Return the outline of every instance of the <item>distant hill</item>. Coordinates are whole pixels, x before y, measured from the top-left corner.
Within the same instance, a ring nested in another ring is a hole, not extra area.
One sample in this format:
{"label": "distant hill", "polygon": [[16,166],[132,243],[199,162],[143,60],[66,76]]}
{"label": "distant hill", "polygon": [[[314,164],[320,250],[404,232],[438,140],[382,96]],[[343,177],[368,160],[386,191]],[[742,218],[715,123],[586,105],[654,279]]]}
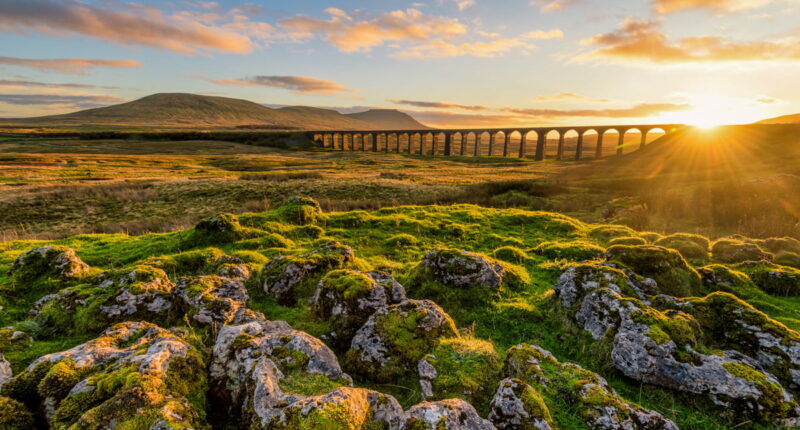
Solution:
{"label": "distant hill", "polygon": [[98,126],[184,128],[236,128],[302,130],[325,130],[338,129],[347,130],[391,128],[395,129],[406,128],[420,129],[426,127],[409,116],[396,111],[379,115],[379,122],[347,115],[331,110],[299,106],[274,109],[250,101],[232,98],[181,93],[159,93],[126,103],[65,114],[28,118],[0,119],[1,125],[36,126]]}
{"label": "distant hill", "polygon": [[763,120],[757,122],[756,124],[796,124],[800,123],[800,114],[791,114]]}
{"label": "distant hill", "polygon": [[346,116],[359,120],[377,124],[382,128],[399,130],[410,129],[426,129],[427,127],[420,123],[411,116],[405,113],[392,109],[372,109],[367,111],[359,113],[347,114]]}

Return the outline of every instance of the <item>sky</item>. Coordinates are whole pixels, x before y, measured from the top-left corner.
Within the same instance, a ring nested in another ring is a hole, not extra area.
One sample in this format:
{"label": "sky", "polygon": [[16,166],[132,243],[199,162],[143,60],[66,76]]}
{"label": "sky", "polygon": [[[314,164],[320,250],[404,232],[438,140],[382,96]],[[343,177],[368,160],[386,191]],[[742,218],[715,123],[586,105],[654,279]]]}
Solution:
{"label": "sky", "polygon": [[266,105],[300,105],[325,107],[347,112],[378,108],[400,109],[430,126],[460,127],[682,123],[704,125],[744,123],[800,111],[800,0],[506,0],[348,1],[288,0],[236,1],[0,0],[0,118],[55,114],[125,102],[158,92],[184,92],[242,98]]}

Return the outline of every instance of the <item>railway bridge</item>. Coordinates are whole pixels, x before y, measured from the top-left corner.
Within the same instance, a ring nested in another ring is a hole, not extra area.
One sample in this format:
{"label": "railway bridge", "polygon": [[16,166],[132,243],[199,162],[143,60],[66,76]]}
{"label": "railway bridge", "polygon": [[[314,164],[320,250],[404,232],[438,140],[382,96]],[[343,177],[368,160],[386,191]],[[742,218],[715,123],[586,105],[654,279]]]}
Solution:
{"label": "railway bridge", "polygon": [[[565,143],[566,135],[571,134],[578,137],[573,149],[575,159],[580,160],[584,155],[584,140],[586,135],[597,134],[594,157],[603,157],[604,141],[607,133],[618,133],[615,149],[617,155],[623,154],[626,134],[630,132],[637,132],[641,134],[641,140],[636,143],[637,149],[645,146],[648,141],[648,134],[658,132],[668,135],[686,127],[684,124],[649,124],[647,125],[628,125],[533,127],[519,128],[446,129],[395,130],[361,130],[315,131],[311,133],[314,141],[323,147],[338,150],[404,153],[435,156],[489,156],[518,157],[522,158],[532,156],[537,160],[544,160],[547,153],[548,141],[557,146],[554,158],[560,160],[565,158],[566,147]],[[488,153],[483,149],[488,141]]]}

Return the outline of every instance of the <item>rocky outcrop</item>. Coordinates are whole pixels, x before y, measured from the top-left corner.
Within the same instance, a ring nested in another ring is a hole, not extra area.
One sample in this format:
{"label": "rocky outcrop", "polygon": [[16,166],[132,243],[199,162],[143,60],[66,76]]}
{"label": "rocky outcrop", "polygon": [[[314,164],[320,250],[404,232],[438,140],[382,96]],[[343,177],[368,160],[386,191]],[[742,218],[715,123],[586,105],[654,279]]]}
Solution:
{"label": "rocky outcrop", "polygon": [[342,387],[324,395],[303,398],[286,407],[279,416],[275,417],[270,423],[270,428],[291,430],[292,429],[313,428],[370,429],[377,428],[391,430],[399,430],[403,423],[404,413],[399,403],[393,397],[370,390],[346,387]]}
{"label": "rocky outcrop", "polygon": [[700,275],[688,264],[678,251],[659,246],[645,245],[634,246],[616,245],[608,248],[606,252],[606,258],[608,262],[624,267],[641,276],[653,279],[656,283],[660,293],[667,294],[678,297],[695,296],[700,293],[702,286]]}
{"label": "rocky outcrop", "polygon": [[305,333],[292,329],[287,323],[279,321],[268,321],[260,314],[249,310],[238,313],[232,324],[221,327],[212,351],[213,358],[209,369],[212,382],[212,391],[220,404],[231,405],[230,413],[242,416],[245,421],[263,426],[284,414],[283,408],[311,394],[318,395],[326,393],[304,391],[308,385],[327,392],[340,386],[352,384],[350,377],[342,371],[334,353],[319,340]]}
{"label": "rocky outcrop", "polygon": [[178,280],[174,290],[174,295],[183,302],[184,306],[192,315],[192,320],[205,324],[218,326],[231,322],[239,310],[243,309],[248,299],[248,295],[245,285],[241,280],[214,276],[199,276],[197,277],[185,277]]}
{"label": "rocky outcrop", "polygon": [[443,285],[458,288],[463,288],[475,286],[481,286],[491,289],[498,289],[502,284],[507,271],[504,265],[485,256],[467,251],[444,249],[439,249],[425,253],[421,265],[428,269],[434,279]]}
{"label": "rocky outcrop", "polygon": [[181,339],[187,334],[172,332],[144,322],[125,322],[109,328],[99,338],[65,351],[44,356],[31,363],[28,368],[3,387],[3,393],[13,398],[23,400],[34,410],[42,409],[51,428],[124,428],[135,423],[137,427],[152,428],[205,428],[200,413],[188,399],[203,403],[206,390],[204,364],[198,351]]}
{"label": "rocky outcrop", "polygon": [[304,297],[310,298],[317,280],[323,275],[325,271],[344,268],[351,264],[355,258],[351,248],[336,241],[330,241],[309,252],[298,256],[279,256],[269,261],[262,269],[263,288],[266,293],[273,295],[278,303],[291,306],[295,304],[299,298]]}
{"label": "rocky outcrop", "polygon": [[336,270],[329,273],[318,283],[316,291],[312,299],[312,310],[316,315],[329,323],[332,330],[327,339],[338,349],[347,349],[355,333],[375,311],[393,304],[397,304],[406,300],[404,288],[391,276],[382,272],[370,272],[366,273],[349,270]]}
{"label": "rocky outcrop", "polygon": [[[656,412],[639,407],[622,399],[602,377],[575,364],[558,362],[553,355],[537,346],[522,344],[508,350],[504,371],[509,379],[502,381],[492,404],[492,418],[505,428],[523,428],[510,425],[521,420],[525,413],[532,416],[539,422],[547,423],[548,411],[534,394],[546,393],[552,398],[557,397],[566,398],[574,405],[580,417],[589,428],[616,429],[653,429],[678,430],[676,425]],[[527,390],[528,397],[523,396]]]}
{"label": "rocky outcrop", "polygon": [[[706,397],[729,413],[738,414],[737,418],[771,421],[777,418],[795,420],[800,412],[791,394],[782,387],[776,377],[765,370],[759,361],[736,350],[725,350],[708,353],[709,347],[701,343],[704,336],[700,323],[692,314],[676,310],[661,312],[637,300],[621,295],[621,290],[609,285],[588,282],[576,277],[575,273],[597,271],[601,273],[605,270],[590,265],[567,270],[555,287],[556,296],[569,316],[596,340],[609,341],[611,345],[610,359],[616,368],[632,379]],[[726,313],[723,307],[718,307],[719,311]],[[708,304],[714,309],[718,305]]]}
{"label": "rocky outcrop", "polygon": [[402,430],[438,430],[442,429],[455,430],[494,430],[495,428],[490,422],[480,417],[472,405],[460,399],[449,399],[441,401],[421,403],[411,407],[406,413],[407,417]]}
{"label": "rocky outcrop", "polygon": [[60,246],[45,246],[32,249],[21,254],[13,263],[10,272],[16,279],[27,281],[42,277],[53,277],[63,279],[73,279],[78,278],[90,270],[90,267],[79,258],[73,249]]}
{"label": "rocky outcrop", "polygon": [[12,379],[12,371],[11,367],[9,363],[5,358],[1,352],[0,355],[0,389],[7,382]]}
{"label": "rocky outcrop", "polygon": [[459,334],[452,319],[434,302],[427,300],[409,300],[400,304],[382,308],[375,312],[357,332],[351,343],[351,347],[347,354],[347,362],[354,372],[379,380],[386,381],[410,371],[416,371],[418,362],[435,347],[440,339],[458,337]]}
{"label": "rocky outcrop", "polygon": [[549,430],[555,428],[550,412],[540,394],[532,387],[519,379],[513,378],[508,378],[501,381],[493,398],[490,406],[489,421],[499,430]]}

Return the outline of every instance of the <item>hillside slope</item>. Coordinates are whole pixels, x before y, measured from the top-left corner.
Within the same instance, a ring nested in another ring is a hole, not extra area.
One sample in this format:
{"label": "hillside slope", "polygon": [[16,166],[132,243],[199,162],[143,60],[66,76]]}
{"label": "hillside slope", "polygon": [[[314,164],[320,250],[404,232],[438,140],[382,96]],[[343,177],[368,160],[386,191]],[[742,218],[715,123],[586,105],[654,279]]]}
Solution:
{"label": "hillside slope", "polygon": [[[385,128],[383,124],[344,115],[333,110],[304,107],[291,107],[275,109],[242,99],[181,93],[158,93],[129,102],[106,107],[90,109],[66,114],[27,118],[5,119],[0,120],[0,124],[13,125],[56,126],[123,126],[127,127],[222,128],[234,128],[239,127],[293,130],[368,129]],[[412,128],[416,128],[420,125],[416,123]]]}
{"label": "hillside slope", "polygon": [[767,119],[759,121],[755,124],[796,124],[800,123],[800,114],[791,114]]}
{"label": "hillside slope", "polygon": [[365,112],[347,114],[346,116],[359,120],[366,121],[381,126],[381,128],[398,130],[411,129],[427,129],[428,127],[422,124],[409,115],[394,109],[372,109]]}

